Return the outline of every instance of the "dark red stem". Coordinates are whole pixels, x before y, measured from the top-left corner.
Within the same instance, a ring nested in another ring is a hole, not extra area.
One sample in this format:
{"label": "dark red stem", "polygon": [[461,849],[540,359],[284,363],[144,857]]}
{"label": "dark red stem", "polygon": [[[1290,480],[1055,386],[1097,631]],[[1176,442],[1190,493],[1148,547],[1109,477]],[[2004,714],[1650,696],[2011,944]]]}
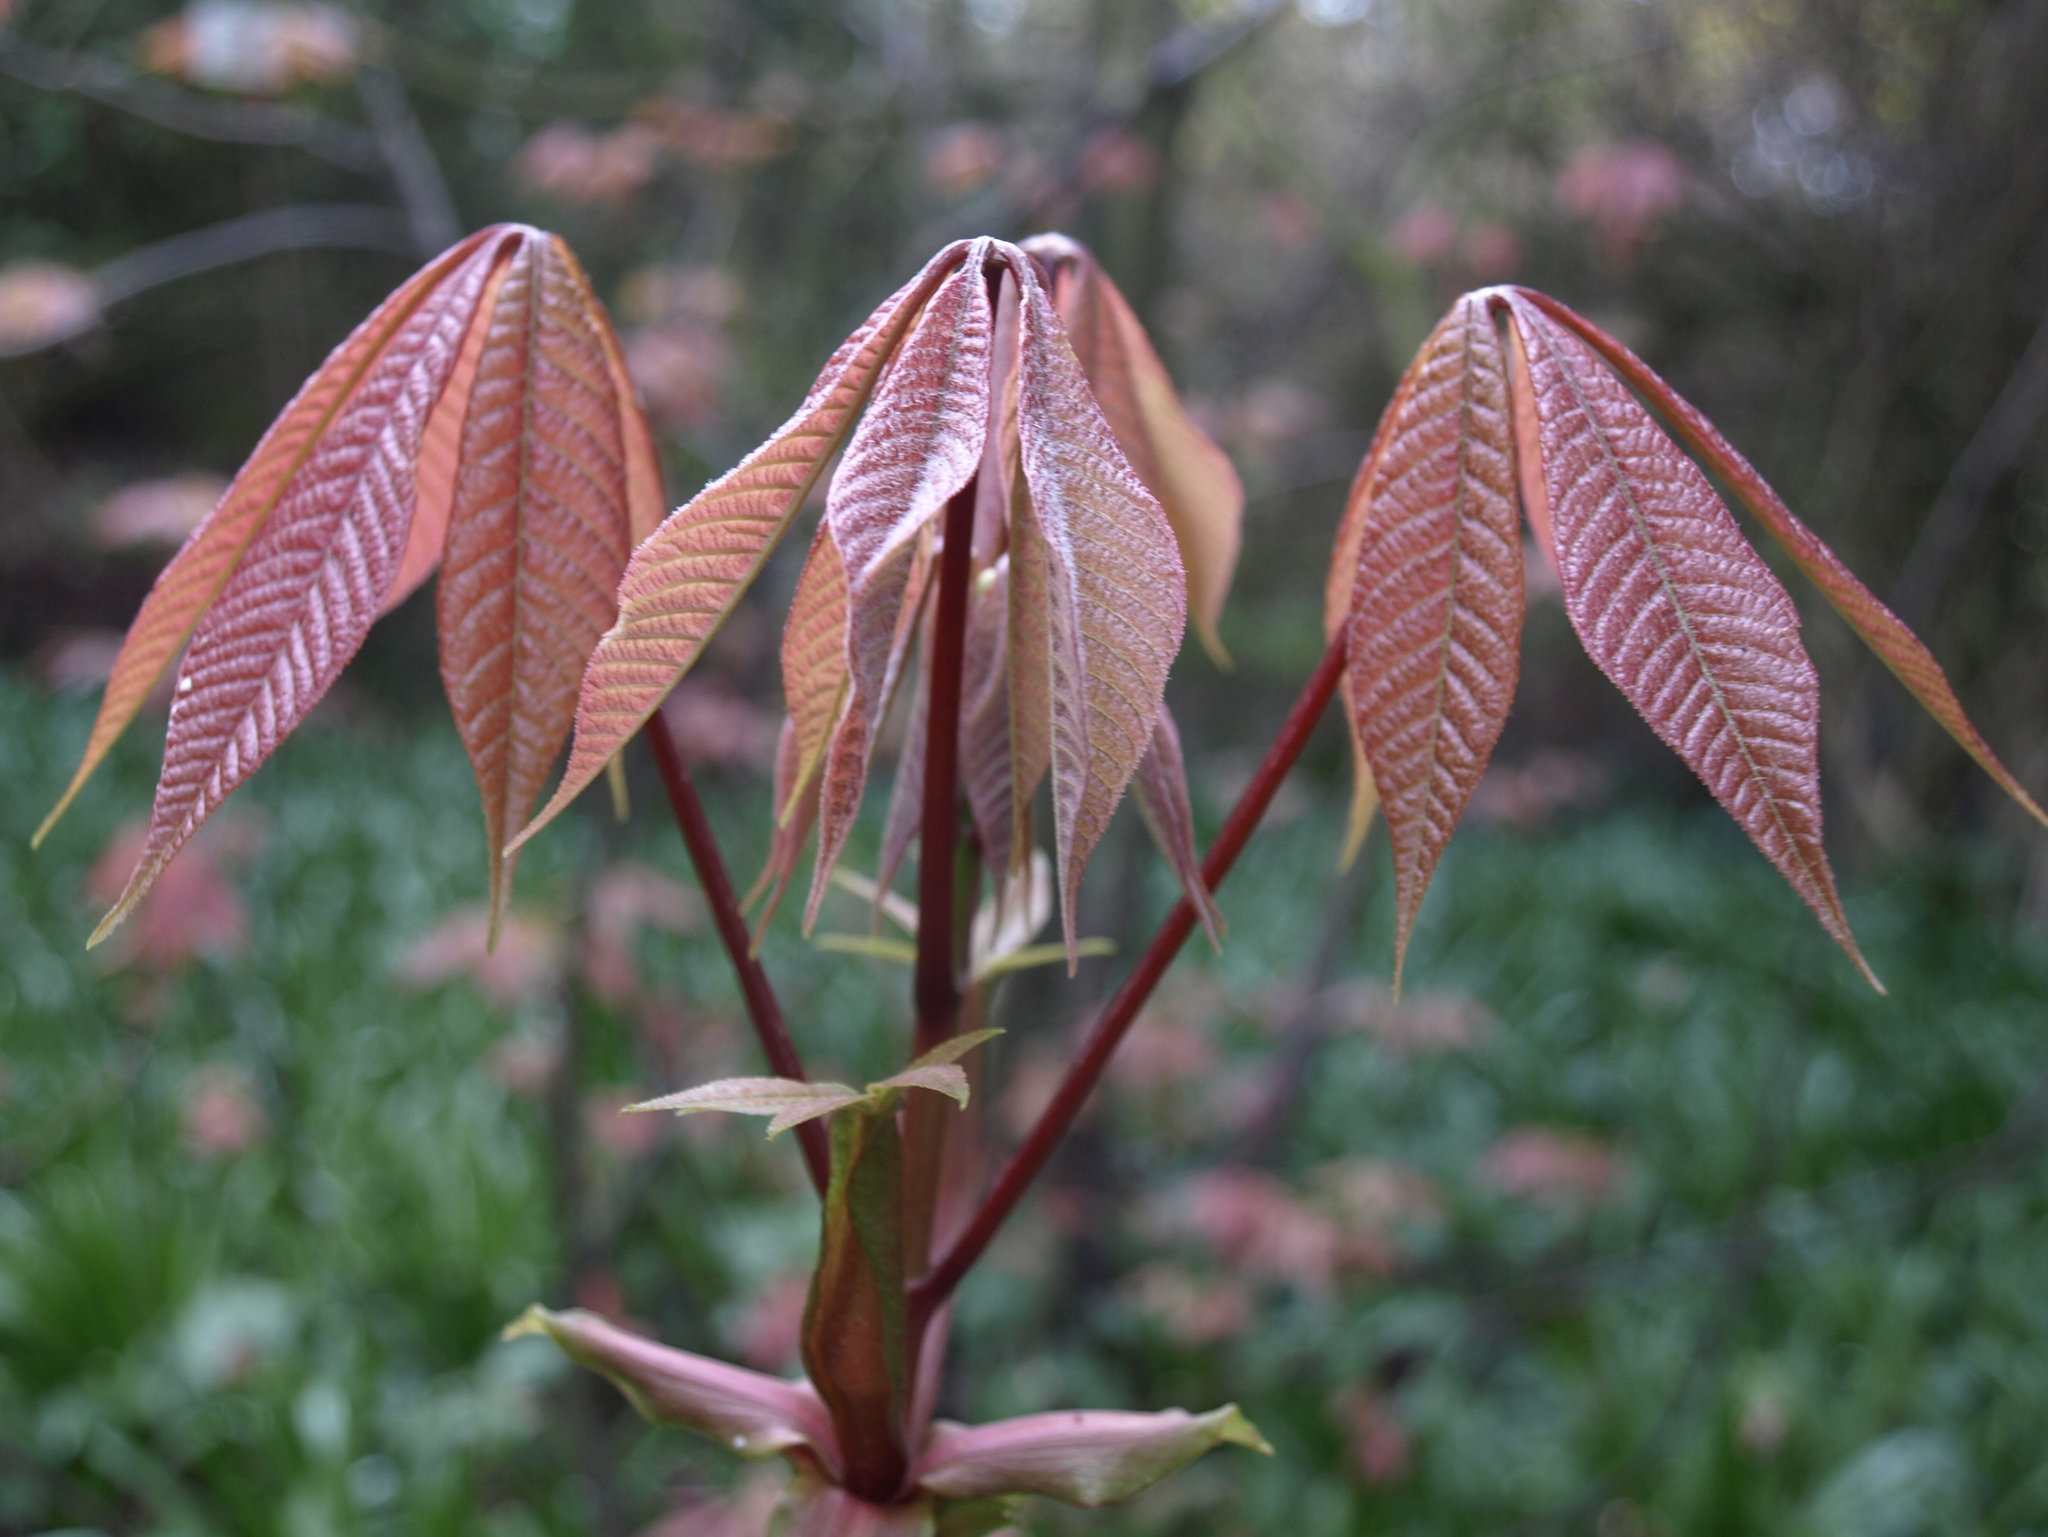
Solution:
{"label": "dark red stem", "polygon": [[928,682],[926,752],[918,865],[919,924],[914,991],[916,1026],[914,1055],[922,1055],[952,1036],[960,1005],[955,919],[956,844],[958,832],[957,769],[965,633],[970,589],[975,487],[972,482],[949,501],[945,513]]}
{"label": "dark red stem", "polygon": [[[679,748],[659,708],[643,728],[680,833],[739,982],[746,1009],[772,1070],[779,1076],[801,1080],[807,1077],[771,984],[752,949],[751,937],[703,806],[695,790]],[[813,1185],[822,1198],[829,1179],[830,1155],[822,1121],[811,1121],[795,1128]]]}
{"label": "dark red stem", "polygon": [[[1193,906],[1182,898],[1164,920],[1136,966],[1103,1011],[1053,1097],[969,1223],[939,1262],[913,1286],[911,1294],[913,1331],[951,1294],[1051,1157],[1083,1107],[1122,1038],[1198,922]],[[1211,889],[1220,885],[1256,828],[1278,788],[1308,742],[1342,675],[1345,653],[1342,633],[1332,642],[1209,851],[1201,871]]]}

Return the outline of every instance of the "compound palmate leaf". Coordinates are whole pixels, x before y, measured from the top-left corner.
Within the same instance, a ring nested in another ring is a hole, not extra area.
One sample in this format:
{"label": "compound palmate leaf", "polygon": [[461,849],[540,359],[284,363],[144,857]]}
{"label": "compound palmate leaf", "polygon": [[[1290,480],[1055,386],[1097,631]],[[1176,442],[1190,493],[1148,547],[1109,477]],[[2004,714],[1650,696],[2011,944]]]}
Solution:
{"label": "compound palmate leaf", "polygon": [[1466,296],[1425,341],[1392,408],[1384,448],[1373,455],[1353,494],[1358,504],[1347,647],[1346,703],[1381,802],[1393,852],[1396,881],[1395,981],[1397,987],[1413,922],[1432,873],[1485,769],[1506,720],[1517,674],[1524,595],[1506,371],[1495,323],[1483,296]]}
{"label": "compound palmate leaf", "polygon": [[112,670],[81,761],[63,795],[35,833],[34,842],[40,844],[141,707],[159,676],[177,655],[249,545],[304,469],[308,458],[371,372],[385,364],[394,338],[453,271],[464,267],[490,235],[488,231],[466,240],[429,265],[383,302],[333,353],[279,415],[225,495],[159,575],[127,635]]}
{"label": "compound palmate leaf", "polygon": [[1511,295],[1508,308],[1524,353],[1540,444],[1544,497],[1567,614],[1592,659],[1625,694],[1656,733],[1677,751],[1789,882],[1874,986],[1879,985],[1855,946],[1824,850],[1818,776],[1818,682],[1798,635],[1799,618],[1781,584],[1743,540],[1728,510],[1702,474],[1585,341],[1527,300]]}
{"label": "compound palmate leaf", "polygon": [[133,711],[133,695],[189,631],[146,848],[125,892],[93,936],[96,943],[134,907],[181,845],[319,701],[375,621],[447,559],[438,599],[443,676],[485,800],[494,922],[503,911],[510,871],[496,852],[536,797],[545,771],[566,737],[583,656],[609,620],[634,529],[651,526],[660,493],[652,448],[605,316],[574,258],[556,237],[522,226],[498,226],[462,242],[402,287],[332,355],[280,418],[213,514],[163,574],[132,631],[81,774]]}

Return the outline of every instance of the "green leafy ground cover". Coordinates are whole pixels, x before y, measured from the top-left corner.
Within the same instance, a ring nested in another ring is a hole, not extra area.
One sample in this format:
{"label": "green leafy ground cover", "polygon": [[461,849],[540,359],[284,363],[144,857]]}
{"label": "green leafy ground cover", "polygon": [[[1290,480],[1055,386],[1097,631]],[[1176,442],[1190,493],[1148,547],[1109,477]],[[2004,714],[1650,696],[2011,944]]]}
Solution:
{"label": "green leafy ground cover", "polygon": [[[2020,929],[2016,852],[1966,847],[1849,884],[1852,917],[1892,996],[1871,997],[1740,836],[1711,815],[1628,807],[1531,836],[1476,828],[1455,842],[1410,960],[1415,997],[1398,1010],[1367,979],[1385,969],[1387,906],[1375,885],[1318,1002],[1296,990],[1323,930],[1336,795],[1319,793],[1254,852],[1223,894],[1230,944],[1193,964],[1145,1023],[1106,1103],[963,1296],[952,1411],[967,1419],[1066,1405],[1244,1405],[1279,1450],[1272,1462],[1227,1450],[1124,1511],[1085,1520],[1034,1508],[1033,1530],[1115,1533],[1802,1533],[1822,1537],[2048,1532],[2048,946]],[[478,816],[452,732],[310,729],[251,785],[214,860],[246,914],[246,941],[172,966],[83,956],[90,863],[120,824],[146,809],[155,746],[139,731],[40,855],[25,846],[83,739],[87,711],[0,676],[0,1514],[4,1533],[590,1533],[734,1533],[695,1503],[732,1485],[738,1468],[718,1450],[642,1426],[539,1342],[498,1343],[497,1330],[530,1301],[604,1303],[684,1346],[775,1364],[814,1220],[789,1141],[766,1145],[751,1122],[620,1122],[616,1104],[752,1065],[714,942],[643,925],[624,980],[592,954],[594,881],[630,840],[593,812],[540,842],[522,870],[525,978],[403,983],[421,937],[481,889]],[[768,950],[816,1069],[860,1081],[888,1069],[903,976],[877,960],[812,952],[784,921]],[[1038,973],[1011,985],[989,1117],[1011,1126],[1060,1052],[1060,994]],[[758,781],[709,776],[735,866],[750,874],[764,822]],[[632,857],[681,877],[675,837],[642,803]]]}

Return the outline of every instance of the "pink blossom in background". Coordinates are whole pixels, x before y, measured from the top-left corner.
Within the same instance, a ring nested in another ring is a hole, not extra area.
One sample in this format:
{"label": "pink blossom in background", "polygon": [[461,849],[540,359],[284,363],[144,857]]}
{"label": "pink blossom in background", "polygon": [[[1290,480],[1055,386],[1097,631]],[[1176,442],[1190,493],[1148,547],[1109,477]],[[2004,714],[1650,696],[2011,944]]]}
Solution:
{"label": "pink blossom in background", "polygon": [[141,52],[144,68],[209,89],[259,95],[276,95],[301,82],[335,80],[352,74],[364,55],[363,25],[348,10],[313,0],[194,0],[179,13],[142,33]]}
{"label": "pink blossom in background", "polygon": [[1140,190],[1155,183],[1161,169],[1159,156],[1151,146],[1127,129],[1111,128],[1099,133],[1084,146],[1079,169],[1079,182],[1089,191],[1115,194]]}
{"label": "pink blossom in background", "polygon": [[[203,954],[222,960],[242,953],[249,940],[249,923],[245,903],[228,877],[229,868],[251,859],[263,840],[256,824],[247,817],[219,819],[190,841],[166,869],[139,908],[108,945],[112,962],[170,974]],[[135,819],[118,831],[95,861],[86,878],[86,896],[97,905],[105,907],[118,898],[147,841],[147,819]]]}
{"label": "pink blossom in background", "polygon": [[695,763],[717,764],[765,773],[771,768],[780,725],[775,715],[721,683],[705,678],[687,678],[673,690],[661,709],[685,757]]}
{"label": "pink blossom in background", "polygon": [[1426,203],[1414,207],[1394,225],[1390,235],[1391,244],[1402,258],[1415,266],[1432,266],[1446,261],[1455,249],[1458,231],[1456,218],[1450,211],[1438,205]]}
{"label": "pink blossom in background", "polygon": [[560,982],[564,963],[564,944],[559,929],[552,923],[527,915],[511,914],[504,918],[495,951],[489,949],[489,914],[485,904],[467,904],[452,911],[419,938],[400,956],[393,974],[406,988],[427,989],[465,975],[493,1002],[508,1009],[548,992]]}
{"label": "pink blossom in background", "polygon": [[680,160],[704,169],[727,172],[781,154],[789,145],[788,122],[781,112],[735,112],[691,103],[673,97],[656,96],[635,104],[628,127],[645,131]]}
{"label": "pink blossom in background", "polygon": [[1263,198],[1259,205],[1260,224],[1269,239],[1275,244],[1287,250],[1298,250],[1310,246],[1319,232],[1320,221],[1314,206],[1304,198],[1289,192],[1273,192]]}
{"label": "pink blossom in background", "polygon": [[642,987],[632,947],[643,927],[653,927],[675,935],[701,930],[706,916],[702,898],[674,878],[647,865],[628,861],[611,864],[592,881],[587,898],[587,918],[580,962],[584,979],[600,997],[617,1004],[637,997]]}
{"label": "pink blossom in background", "polygon": [[514,182],[523,190],[578,204],[622,206],[638,198],[657,173],[660,142],[652,130],[634,124],[603,135],[574,120],[559,120],[539,130],[516,152],[509,167]]}
{"label": "pink blossom in background", "polygon": [[243,1154],[267,1132],[267,1120],[258,1101],[254,1080],[246,1070],[231,1064],[214,1064],[196,1068],[186,1078],[181,1091],[180,1118],[181,1132],[186,1146],[203,1159],[227,1159]]}
{"label": "pink blossom in background", "polygon": [[536,1035],[521,1033],[501,1038],[493,1047],[488,1057],[488,1069],[493,1079],[508,1092],[536,1098],[543,1094],[560,1060],[560,1048],[554,1041]]}
{"label": "pink blossom in background", "polygon": [[1429,1055],[1473,1048],[1483,1042],[1492,1030],[1492,1016],[1482,1003],[1468,995],[1442,991],[1414,993],[1397,1000],[1378,982],[1340,983],[1324,995],[1334,1021],[1349,1028],[1366,1030],[1385,1050],[1400,1056]]}
{"label": "pink blossom in background", "polygon": [[1370,1388],[1351,1397],[1344,1416],[1349,1434],[1353,1465],[1368,1486],[1383,1487],[1403,1482],[1413,1469],[1413,1453],[1410,1436],[1395,1400],[1389,1395]]}
{"label": "pink blossom in background", "polygon": [[1631,264],[1642,242],[1661,218],[1682,201],[1691,178],[1683,162],[1670,149],[1653,140],[1639,139],[1617,145],[1591,146],[1578,152],[1560,173],[1555,186],[1556,201],[1564,210],[1592,222],[1603,256],[1618,267]]}
{"label": "pink blossom in background", "polygon": [[756,1369],[778,1375],[787,1371],[799,1360],[802,1321],[809,1290],[809,1277],[806,1271],[792,1270],[771,1278],[754,1293],[738,1325],[736,1341],[742,1361]]}
{"label": "pink blossom in background", "polygon": [[100,314],[98,293],[89,277],[70,268],[47,262],[23,262],[0,267],[0,358],[30,352],[71,339],[97,324]]}
{"label": "pink blossom in background", "polygon": [[1321,1291],[1328,1288],[1338,1269],[1342,1239],[1333,1223],[1305,1203],[1273,1175],[1247,1168],[1220,1168],[1193,1178],[1165,1197],[1164,1225],[1201,1239],[1221,1260],[1253,1278]]}
{"label": "pink blossom in background", "polygon": [[1602,1203],[1614,1194],[1621,1174],[1621,1161],[1611,1145],[1577,1132],[1533,1125],[1505,1133],[1481,1156],[1476,1171],[1481,1181],[1505,1195],[1555,1209],[1578,1211]]}
{"label": "pink blossom in background", "polygon": [[112,493],[93,511],[91,522],[94,538],[102,547],[115,549],[150,543],[174,548],[182,544],[217,504],[227,488],[227,481],[208,474],[187,474],[132,483]]}
{"label": "pink blossom in background", "polygon": [[991,181],[1003,167],[1006,147],[998,131],[987,123],[968,121],[945,127],[932,136],[922,166],[927,184],[941,196],[954,199],[963,197]]}
{"label": "pink blossom in background", "polygon": [[610,1087],[592,1091],[584,1097],[583,1110],[586,1131],[597,1145],[625,1159],[635,1159],[653,1152],[665,1138],[675,1119],[665,1114],[628,1112],[628,1107],[652,1097],[647,1091]]}
{"label": "pink blossom in background", "polygon": [[1466,234],[1461,246],[1465,266],[1472,276],[1482,282],[1501,282],[1513,278],[1521,268],[1524,252],[1521,237],[1510,227],[1497,223],[1487,223],[1478,226]]}
{"label": "pink blossom in background", "polygon": [[1528,831],[1542,826],[1563,810],[1593,806],[1606,789],[1606,775],[1597,762],[1587,755],[1560,748],[1543,748],[1517,764],[1495,759],[1471,798],[1467,814],[1476,820],[1502,822]]}
{"label": "pink blossom in background", "polygon": [[1157,1261],[1142,1268],[1128,1280],[1124,1289],[1135,1309],[1158,1323],[1177,1341],[1191,1347],[1204,1347],[1241,1336],[1251,1327],[1255,1314],[1254,1301],[1244,1279],[1234,1275],[1204,1276],[1172,1261]]}
{"label": "pink blossom in background", "polygon": [[730,358],[730,346],[722,332],[698,318],[682,316],[627,333],[621,345],[629,372],[653,424],[662,431],[683,432],[702,429],[719,419],[720,393]]}

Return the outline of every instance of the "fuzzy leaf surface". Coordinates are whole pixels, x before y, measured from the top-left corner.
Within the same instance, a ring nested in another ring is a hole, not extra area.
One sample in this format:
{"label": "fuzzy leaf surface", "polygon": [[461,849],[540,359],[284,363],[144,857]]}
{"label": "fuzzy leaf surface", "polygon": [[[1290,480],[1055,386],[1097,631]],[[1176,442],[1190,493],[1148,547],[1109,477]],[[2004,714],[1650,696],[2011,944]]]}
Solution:
{"label": "fuzzy leaf surface", "polygon": [[1781,584],[1743,540],[1728,510],[1697,467],[1653,421],[1624,384],[1584,342],[1526,301],[1511,296],[1511,315],[1525,348],[1537,418],[1547,505],[1567,614],[1587,651],[1660,737],[1687,762],[1875,986],[1850,932],[1823,846],[1817,758],[1818,678],[1798,638],[1798,616]]}
{"label": "fuzzy leaf surface", "polygon": [[163,669],[172,662],[249,547],[290,490],[304,494],[300,474],[367,377],[385,364],[394,339],[446,280],[499,232],[483,231],[456,246],[417,273],[373,311],[327,358],[278,416],[218,504],[157,577],[119,651],[79,765],[60,800],[33,835],[39,845],[145,701]]}
{"label": "fuzzy leaf surface", "polygon": [[1394,974],[1397,986],[1413,922],[1438,861],[1482,776],[1507,717],[1517,676],[1524,590],[1506,373],[1495,325],[1483,297],[1467,296],[1441,321],[1412,363],[1383,451],[1372,457],[1360,498],[1347,646],[1346,700],[1355,741],[1369,764],[1393,850],[1397,900]]}
{"label": "fuzzy leaf surface", "polygon": [[1969,719],[1937,660],[1919,638],[1841,562],[1840,558],[1795,516],[1758,472],[1703,415],[1622,343],[1546,295],[1523,291],[1523,299],[1577,333],[1665,417],[1681,442],[1724,481],[1838,612],[1932,716],[2011,798],[2046,826],[2048,816],[1998,758]]}
{"label": "fuzzy leaf surface", "polygon": [[1015,871],[1023,848],[1013,848],[1016,816],[1011,745],[1008,653],[1009,561],[1001,556],[971,598],[964,642],[959,762],[959,774],[987,867],[999,884]]}
{"label": "fuzzy leaf surface", "polygon": [[[144,852],[126,889],[89,941],[95,944],[132,910],[180,847],[323,697],[376,618],[400,568],[414,508],[417,460],[427,422],[453,370],[492,266],[515,236],[501,230],[475,246],[452,269],[442,268],[399,323],[364,357],[346,344],[326,365],[354,378],[280,477],[271,512],[260,520],[194,629],[174,696],[164,758]],[[257,452],[265,476],[285,469],[266,453],[269,440]]]}
{"label": "fuzzy leaf surface", "polygon": [[983,267],[989,243],[977,240],[956,270],[941,283],[901,344],[833,478],[824,519],[847,574],[846,697],[827,752],[820,810],[818,859],[806,920],[812,922],[863,796],[874,742],[914,637],[932,526],[950,499],[975,480],[988,432],[993,319]]}
{"label": "fuzzy leaf surface", "polygon": [[1086,248],[1063,236],[1047,235],[1026,240],[1023,248],[1051,265],[1053,298],[1087,379],[1133,470],[1158,499],[1175,534],[1186,571],[1190,616],[1203,647],[1219,662],[1228,661],[1217,630],[1241,547],[1244,492],[1229,456],[1190,418],[1149,338],[1127,300]]}
{"label": "fuzzy leaf surface", "polygon": [[959,242],[942,252],[915,278],[882,304],[831,358],[801,406],[775,435],[666,519],[635,551],[619,588],[619,617],[589,658],[579,695],[569,767],[554,796],[514,842],[522,845],[595,779],[696,660],[766,561],[847,433],[904,328],[966,248]]}
{"label": "fuzzy leaf surface", "polygon": [[1185,896],[1194,908],[1213,949],[1221,949],[1223,923],[1201,869],[1186,778],[1185,762],[1177,727],[1169,711],[1162,704],[1152,738],[1134,780],[1135,797],[1144,822],[1180,882]]}
{"label": "fuzzy leaf surface", "polygon": [[1129,1499],[1221,1444],[1235,1444],[1270,1456],[1273,1450],[1235,1404],[1197,1415],[1174,1409],[1151,1414],[1111,1411],[1067,1411],[1030,1415],[973,1427],[938,1420],[913,1473],[919,1490],[956,1499],[1026,1493],[1043,1495],[1089,1509]]}
{"label": "fuzzy leaf surface", "polygon": [[[1019,389],[1020,451],[1028,493],[1012,510],[1012,758],[1033,739],[1049,739],[1063,929],[1073,964],[1079,875],[1152,739],[1168,671],[1186,630],[1187,586],[1177,542],[1160,506],[1129,466],[1081,371],[1052,303],[1024,261],[1015,264],[1023,304]],[[1031,720],[1042,687],[1049,717]],[[1042,638],[1043,654],[1028,653]]]}
{"label": "fuzzy leaf surface", "polygon": [[464,429],[437,598],[442,679],[483,799],[491,869],[491,909],[494,928],[509,897],[513,863],[504,846],[520,830],[569,734],[584,663],[616,615],[616,591],[631,551],[629,418],[639,408],[620,396],[606,362],[607,321],[576,259],[558,238],[537,236],[521,243],[505,272],[474,378]]}

